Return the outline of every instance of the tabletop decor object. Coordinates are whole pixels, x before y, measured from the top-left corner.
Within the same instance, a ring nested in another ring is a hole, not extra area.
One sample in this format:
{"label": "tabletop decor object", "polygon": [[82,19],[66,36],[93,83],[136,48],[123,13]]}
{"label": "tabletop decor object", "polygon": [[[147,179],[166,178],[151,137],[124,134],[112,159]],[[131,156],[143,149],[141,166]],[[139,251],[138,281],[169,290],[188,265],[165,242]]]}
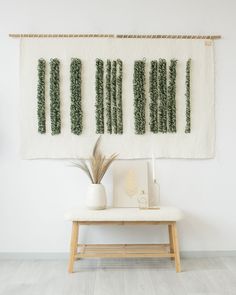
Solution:
{"label": "tabletop decor object", "polygon": [[116,161],[113,166],[113,207],[147,207],[149,202],[148,201],[148,184],[147,161]]}
{"label": "tabletop decor object", "polygon": [[106,209],[106,193],[105,188],[101,182],[105,174],[112,163],[118,155],[114,153],[108,157],[107,157],[101,152],[99,147],[100,143],[101,137],[99,137],[96,142],[94,147],[92,155],[88,161],[79,159],[72,161],[72,166],[79,168],[86,173],[89,178],[91,182],[88,188],[87,194],[86,205],[89,209],[97,210]]}
{"label": "tabletop decor object", "polygon": [[[156,160],[152,154],[152,181],[151,186],[150,188],[152,197],[155,199],[155,205],[160,205],[160,186],[158,180],[157,182],[156,169]],[[149,207],[151,207],[151,201],[149,198]]]}

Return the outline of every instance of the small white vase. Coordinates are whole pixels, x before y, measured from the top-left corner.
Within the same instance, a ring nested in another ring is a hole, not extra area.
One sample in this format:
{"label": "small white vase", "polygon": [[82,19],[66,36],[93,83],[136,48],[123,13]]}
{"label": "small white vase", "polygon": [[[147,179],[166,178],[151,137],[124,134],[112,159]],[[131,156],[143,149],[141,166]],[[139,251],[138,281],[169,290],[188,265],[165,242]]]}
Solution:
{"label": "small white vase", "polygon": [[103,184],[90,184],[88,188],[87,194],[86,205],[88,209],[97,210],[101,210],[106,208],[106,195],[105,186],[104,188]]}

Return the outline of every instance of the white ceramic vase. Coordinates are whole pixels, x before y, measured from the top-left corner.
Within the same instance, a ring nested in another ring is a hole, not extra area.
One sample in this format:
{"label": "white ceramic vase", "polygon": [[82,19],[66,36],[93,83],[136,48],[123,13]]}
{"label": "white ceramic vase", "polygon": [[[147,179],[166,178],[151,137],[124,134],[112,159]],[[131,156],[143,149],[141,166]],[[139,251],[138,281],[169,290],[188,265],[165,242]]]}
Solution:
{"label": "white ceramic vase", "polygon": [[105,186],[104,188],[103,184],[90,184],[88,188],[87,194],[86,205],[88,209],[95,210],[101,210],[106,208],[106,195]]}

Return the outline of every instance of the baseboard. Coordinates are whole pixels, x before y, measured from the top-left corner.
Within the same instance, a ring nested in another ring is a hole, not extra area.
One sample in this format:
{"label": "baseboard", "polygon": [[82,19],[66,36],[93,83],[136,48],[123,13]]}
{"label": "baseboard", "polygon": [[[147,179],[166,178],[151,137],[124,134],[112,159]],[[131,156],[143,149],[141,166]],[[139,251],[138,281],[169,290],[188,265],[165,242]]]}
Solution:
{"label": "baseboard", "polygon": [[223,250],[218,250],[214,251],[214,250],[212,251],[181,251],[181,257],[184,258],[197,258],[218,257],[235,256],[236,256],[236,250],[231,250],[227,251]]}
{"label": "baseboard", "polygon": [[[0,252],[0,260],[67,260],[69,257],[69,253],[63,252]],[[181,257],[184,258],[196,258],[219,257],[232,256],[236,256],[236,250],[232,250],[228,251],[182,251],[181,253]]]}
{"label": "baseboard", "polygon": [[69,253],[63,252],[0,252],[0,260],[65,260],[69,258]]}

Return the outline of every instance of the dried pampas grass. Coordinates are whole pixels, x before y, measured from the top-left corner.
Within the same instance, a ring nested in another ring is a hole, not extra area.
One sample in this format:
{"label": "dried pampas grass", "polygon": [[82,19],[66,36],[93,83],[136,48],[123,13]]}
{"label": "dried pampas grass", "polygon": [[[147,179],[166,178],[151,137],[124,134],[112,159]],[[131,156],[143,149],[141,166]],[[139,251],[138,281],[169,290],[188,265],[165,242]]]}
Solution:
{"label": "dried pampas grass", "polygon": [[76,160],[72,161],[72,166],[75,167],[79,168],[87,174],[93,184],[100,184],[105,174],[112,163],[117,157],[119,155],[115,153],[108,157],[107,159],[105,155],[103,155],[99,148],[101,137],[99,137],[93,149],[93,153],[92,155],[88,161],[84,160]]}

